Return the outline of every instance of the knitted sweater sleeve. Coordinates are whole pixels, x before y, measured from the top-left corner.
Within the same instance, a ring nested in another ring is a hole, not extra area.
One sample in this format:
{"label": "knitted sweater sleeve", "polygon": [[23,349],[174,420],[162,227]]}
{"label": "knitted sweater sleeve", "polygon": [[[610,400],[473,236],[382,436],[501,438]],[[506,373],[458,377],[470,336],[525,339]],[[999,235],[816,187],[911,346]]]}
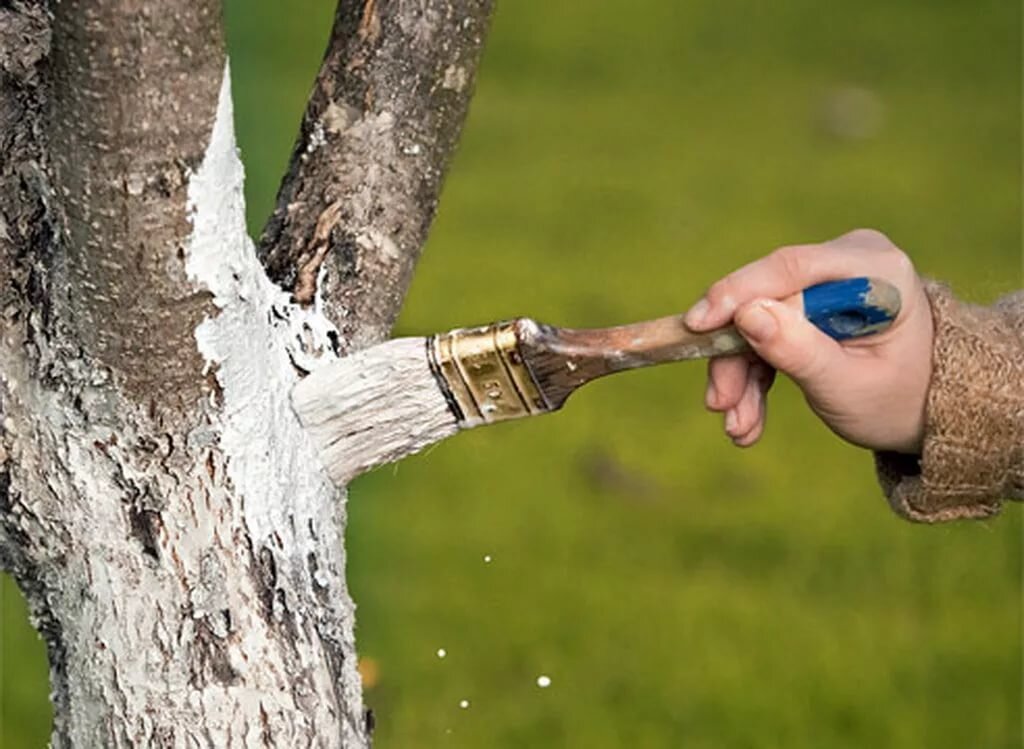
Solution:
{"label": "knitted sweater sleeve", "polygon": [[931,523],[963,518],[984,518],[999,512],[1003,499],[1024,499],[1024,292],[1014,293],[988,308],[958,302],[944,285],[929,282],[926,286],[935,325],[932,377],[926,402],[923,448],[919,456],[880,452],[875,454],[877,475],[893,510],[909,520]]}

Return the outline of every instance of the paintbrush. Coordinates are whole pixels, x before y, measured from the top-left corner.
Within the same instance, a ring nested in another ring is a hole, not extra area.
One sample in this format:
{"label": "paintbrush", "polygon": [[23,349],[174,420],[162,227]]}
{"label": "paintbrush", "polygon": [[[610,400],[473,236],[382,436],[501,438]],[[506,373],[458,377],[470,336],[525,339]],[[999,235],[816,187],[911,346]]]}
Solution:
{"label": "paintbrush", "polygon": [[[694,333],[685,324],[682,314],[604,329],[571,329],[554,327],[523,318],[472,328],[462,328],[428,337],[394,339],[331,362],[304,378],[292,391],[293,408],[319,450],[331,479],[342,485],[368,469],[403,458],[464,429],[556,411],[576,389],[590,381],[611,373],[669,362],[734,354],[750,350],[746,340],[731,326],[704,333]],[[837,341],[882,332],[898,316],[900,293],[889,283],[876,279],[856,278],[823,283],[783,301],[802,309],[807,319]]]}

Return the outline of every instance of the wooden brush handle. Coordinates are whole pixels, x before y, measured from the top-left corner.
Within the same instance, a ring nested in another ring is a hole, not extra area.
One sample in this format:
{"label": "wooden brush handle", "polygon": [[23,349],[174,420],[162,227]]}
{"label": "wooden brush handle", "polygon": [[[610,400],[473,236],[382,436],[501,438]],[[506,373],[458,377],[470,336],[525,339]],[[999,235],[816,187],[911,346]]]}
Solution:
{"label": "wooden brush handle", "polygon": [[[552,408],[558,408],[573,391],[590,380],[615,372],[675,361],[732,354],[749,350],[749,344],[732,325],[705,333],[696,333],[686,326],[683,315],[673,315],[654,320],[601,329],[570,329],[539,325],[522,321],[518,331],[521,350],[540,388]],[[878,333],[888,327],[898,314],[900,307],[900,292],[889,283],[878,279],[856,278],[828,282],[811,287],[783,302],[800,306],[808,320],[833,339],[842,340]]]}

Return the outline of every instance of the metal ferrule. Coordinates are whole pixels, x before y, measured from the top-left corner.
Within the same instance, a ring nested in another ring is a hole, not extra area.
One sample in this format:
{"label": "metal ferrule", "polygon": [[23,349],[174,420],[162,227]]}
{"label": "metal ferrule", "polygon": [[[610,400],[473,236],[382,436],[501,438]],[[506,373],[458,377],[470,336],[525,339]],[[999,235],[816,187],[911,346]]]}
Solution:
{"label": "metal ferrule", "polygon": [[428,340],[428,355],[435,373],[448,390],[447,395],[462,429],[547,412],[548,408],[519,351],[515,321],[507,321],[477,328],[459,329],[437,335]]}

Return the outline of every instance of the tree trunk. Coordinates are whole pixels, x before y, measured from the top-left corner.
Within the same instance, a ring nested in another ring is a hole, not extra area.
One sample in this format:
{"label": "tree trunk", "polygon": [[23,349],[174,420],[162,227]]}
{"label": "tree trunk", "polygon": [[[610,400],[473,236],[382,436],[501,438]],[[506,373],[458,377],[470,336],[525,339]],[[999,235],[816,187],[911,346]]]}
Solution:
{"label": "tree trunk", "polygon": [[490,0],[367,0],[342,3],[274,214],[257,250],[245,231],[243,171],[234,142],[230,85],[217,0],[63,0],[52,5],[15,0],[0,5],[0,351],[2,426],[0,446],[0,563],[21,586],[50,655],[55,747],[132,746],[367,746],[369,738],[356,663],[353,610],[344,579],[344,493],[332,487],[289,407],[289,390],[300,377],[337,355],[386,336],[397,312],[436,205],[441,182],[464,117],[490,10]]}

